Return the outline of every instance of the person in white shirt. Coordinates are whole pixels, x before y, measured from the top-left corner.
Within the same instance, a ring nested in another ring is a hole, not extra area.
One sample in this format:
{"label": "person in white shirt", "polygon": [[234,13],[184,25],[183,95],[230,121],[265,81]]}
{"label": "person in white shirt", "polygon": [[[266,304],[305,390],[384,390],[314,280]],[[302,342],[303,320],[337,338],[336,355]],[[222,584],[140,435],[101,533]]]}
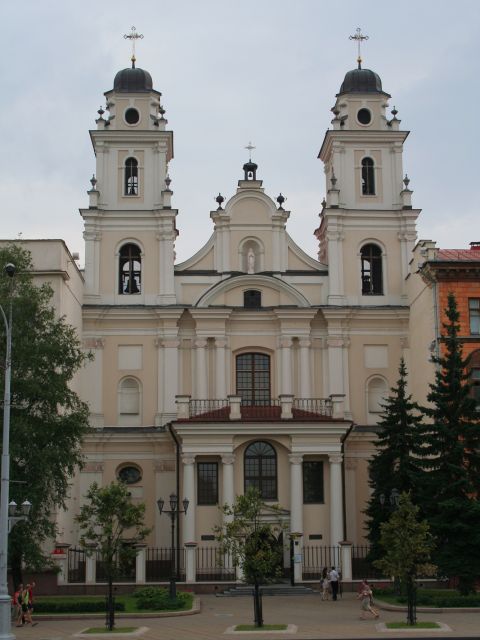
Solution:
{"label": "person in white shirt", "polygon": [[329,577],[330,585],[332,593],[332,599],[333,601],[337,601],[338,590],[339,584],[339,574],[333,565],[329,573]]}

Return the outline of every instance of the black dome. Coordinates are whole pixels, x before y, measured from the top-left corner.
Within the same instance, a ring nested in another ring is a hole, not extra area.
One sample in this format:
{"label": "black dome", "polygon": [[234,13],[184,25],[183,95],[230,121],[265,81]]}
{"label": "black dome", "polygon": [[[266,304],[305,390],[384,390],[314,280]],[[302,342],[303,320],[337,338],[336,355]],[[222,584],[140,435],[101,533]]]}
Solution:
{"label": "black dome", "polygon": [[381,80],[378,74],[368,69],[357,68],[346,73],[344,80],[340,88],[339,95],[350,93],[383,93]]}
{"label": "black dome", "polygon": [[145,70],[138,68],[125,68],[117,73],[114,80],[114,91],[131,93],[136,92],[149,92],[153,90],[153,84],[151,75]]}

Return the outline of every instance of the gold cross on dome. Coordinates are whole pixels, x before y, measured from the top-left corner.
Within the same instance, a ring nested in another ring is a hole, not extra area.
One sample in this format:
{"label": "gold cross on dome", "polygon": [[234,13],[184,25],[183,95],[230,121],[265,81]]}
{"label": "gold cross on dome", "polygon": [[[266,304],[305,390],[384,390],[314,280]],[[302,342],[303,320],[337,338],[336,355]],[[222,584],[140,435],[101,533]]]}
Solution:
{"label": "gold cross on dome", "polygon": [[249,160],[251,163],[251,154],[252,150],[256,149],[257,148],[253,145],[252,144],[251,140],[246,147],[245,145],[245,150],[246,148],[249,152]]}
{"label": "gold cross on dome", "polygon": [[357,28],[356,31],[355,35],[349,37],[350,40],[354,40],[357,42],[358,48],[358,55],[357,60],[360,69],[360,66],[362,61],[361,54],[361,44],[364,40],[368,40],[370,36],[363,35],[361,32],[361,28]]}
{"label": "gold cross on dome", "polygon": [[124,39],[128,39],[131,40],[132,46],[132,55],[131,59],[132,63],[132,68],[133,66],[134,68],[136,59],[135,54],[135,41],[138,39],[143,39],[143,34],[140,34],[136,32],[136,30],[135,26],[131,26],[131,33],[129,34],[124,34]]}

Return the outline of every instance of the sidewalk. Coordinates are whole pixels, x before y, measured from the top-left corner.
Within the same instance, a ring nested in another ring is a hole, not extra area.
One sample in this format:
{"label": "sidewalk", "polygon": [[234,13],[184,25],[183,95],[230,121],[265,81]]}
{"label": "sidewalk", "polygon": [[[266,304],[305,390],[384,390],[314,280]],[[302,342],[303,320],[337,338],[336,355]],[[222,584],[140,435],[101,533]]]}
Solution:
{"label": "sidewalk", "polygon": [[[248,640],[256,640],[261,637],[271,640],[313,640],[371,638],[420,638],[480,637],[480,613],[418,613],[418,619],[446,623],[453,631],[446,632],[437,630],[412,632],[392,631],[378,631],[378,622],[403,621],[407,617],[404,612],[381,611],[380,621],[360,621],[360,604],[353,593],[347,593],[336,602],[322,602],[317,594],[305,596],[264,596],[263,601],[263,615],[265,624],[294,624],[298,629],[295,634],[271,633],[225,634],[227,628],[240,624],[253,624],[253,603],[251,597],[218,598],[213,595],[200,595],[201,609],[200,614],[178,617],[131,619],[126,618],[118,619],[118,626],[141,626],[149,628],[140,638],[147,640],[235,640],[245,635]],[[43,621],[36,617],[39,623],[35,628],[24,627],[11,629],[18,639],[33,640],[64,640],[90,626],[101,626],[104,621],[96,620]],[[94,638],[115,636],[101,635]]]}

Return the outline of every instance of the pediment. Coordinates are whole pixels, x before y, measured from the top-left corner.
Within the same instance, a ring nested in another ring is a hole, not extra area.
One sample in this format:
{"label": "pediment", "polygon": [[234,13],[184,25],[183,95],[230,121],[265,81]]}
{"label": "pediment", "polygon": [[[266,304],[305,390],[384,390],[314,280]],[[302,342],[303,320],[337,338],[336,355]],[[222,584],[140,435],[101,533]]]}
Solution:
{"label": "pediment", "polygon": [[309,307],[309,303],[305,296],[290,285],[276,277],[264,275],[243,275],[229,278],[214,285],[199,298],[194,306],[202,308],[212,306],[244,307],[243,291],[254,289],[262,292],[262,307],[294,306],[299,307]]}

